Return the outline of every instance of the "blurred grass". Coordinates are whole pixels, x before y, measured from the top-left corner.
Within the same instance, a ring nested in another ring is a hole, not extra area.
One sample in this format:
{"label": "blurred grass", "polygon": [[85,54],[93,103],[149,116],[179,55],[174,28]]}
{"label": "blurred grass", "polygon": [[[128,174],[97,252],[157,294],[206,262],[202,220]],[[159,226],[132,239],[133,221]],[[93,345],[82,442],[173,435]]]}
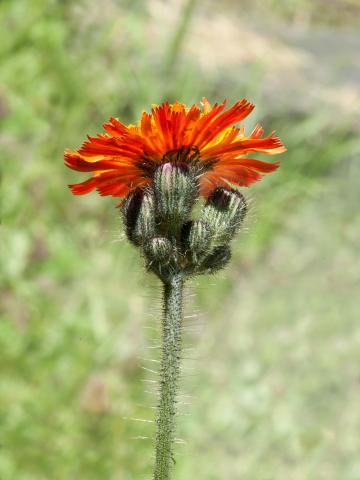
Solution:
{"label": "blurred grass", "polygon": [[[285,91],[287,71],[279,69],[279,82],[270,96],[265,88],[267,72],[259,58],[241,68],[233,65],[208,71],[194,52],[191,35],[215,13],[202,4],[191,12],[192,2],[166,4],[108,0],[100,6],[92,1],[71,2],[18,0],[1,2],[0,57],[0,95],[2,184],[2,225],[0,359],[0,479],[5,480],[82,479],[130,479],[148,476],[152,461],[151,441],[132,438],[152,435],[152,425],[129,420],[134,417],[152,420],[155,400],[144,380],[152,378],[140,366],[152,366],[138,358],[155,356],[146,346],[156,344],[157,334],[144,326],[157,327],[161,293],[154,279],[145,276],[136,253],[123,240],[114,200],[95,197],[72,198],[65,186],[77,177],[63,168],[62,157],[64,147],[77,147],[87,133],[94,133],[111,114],[132,123],[143,109],[167,99],[194,103],[204,95],[214,102],[228,96],[229,102],[247,95],[260,106],[250,123],[261,120],[267,130],[276,128],[288,148],[280,171],[249,191],[253,204],[248,229],[234,246],[233,266],[217,279],[201,279],[193,288],[206,319],[193,322],[203,327],[188,334],[187,342],[195,347],[196,380],[184,377],[185,389],[199,397],[190,408],[193,417],[183,417],[181,429],[189,446],[180,448],[176,478],[215,478],[359,480],[360,472],[358,457],[359,410],[356,404],[359,331],[356,327],[356,243],[358,239],[358,168],[354,163],[360,147],[353,113],[319,99],[309,108],[277,100]],[[315,29],[323,4],[297,1],[295,6],[253,5],[246,15],[259,27],[257,15],[268,8],[273,23],[302,19],[311,7],[313,21],[305,25]],[[220,15],[231,18],[239,12],[230,2]],[[338,24],[353,27],[345,10],[337,17]],[[307,83],[296,96],[308,97]],[[167,7],[170,11],[169,24],[162,20]],[[189,296],[189,310],[196,307]],[[318,23],[332,26],[333,20]]]}

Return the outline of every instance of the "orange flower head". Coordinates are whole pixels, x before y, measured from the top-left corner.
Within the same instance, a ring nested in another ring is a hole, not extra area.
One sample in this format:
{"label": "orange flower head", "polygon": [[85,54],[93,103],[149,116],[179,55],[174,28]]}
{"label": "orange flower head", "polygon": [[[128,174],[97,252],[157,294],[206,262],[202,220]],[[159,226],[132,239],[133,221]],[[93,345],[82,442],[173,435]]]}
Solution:
{"label": "orange flower head", "polygon": [[250,114],[255,106],[245,99],[239,101],[226,110],[226,102],[212,105],[204,98],[201,103],[190,107],[178,102],[171,104],[167,102],[152,107],[151,113],[143,113],[140,122],[136,125],[125,125],[116,118],[111,117],[108,123],[102,125],[107,133],[88,138],[77,151],[65,151],[65,164],[74,171],[93,172],[92,177],[81,183],[69,185],[73,194],[80,195],[88,193],[95,189],[102,195],[111,195],[115,197],[124,197],[134,189],[143,189],[152,184],[155,171],[160,164],[168,163],[193,165],[198,167],[200,192],[205,198],[217,187],[227,188],[231,185],[238,187],[247,186],[261,179],[264,174],[277,170],[279,162],[270,163],[246,157],[250,154],[258,152],[272,155],[281,153],[286,150],[279,138],[273,132],[263,137],[264,130],[258,123],[250,135],[246,136],[244,126],[234,126]]}

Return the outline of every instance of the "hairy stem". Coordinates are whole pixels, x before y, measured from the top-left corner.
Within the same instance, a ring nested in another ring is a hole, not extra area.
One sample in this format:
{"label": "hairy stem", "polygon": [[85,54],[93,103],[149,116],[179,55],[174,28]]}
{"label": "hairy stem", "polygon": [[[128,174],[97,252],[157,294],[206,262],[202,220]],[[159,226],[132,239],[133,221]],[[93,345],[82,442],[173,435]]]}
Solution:
{"label": "hairy stem", "polygon": [[173,448],[175,428],[176,402],[176,396],[179,378],[180,367],[181,342],[183,287],[183,278],[179,275],[174,275],[169,283],[164,284],[164,307],[162,327],[162,355],[160,389],[160,400],[158,410],[157,422],[154,480],[169,480],[173,461]]}

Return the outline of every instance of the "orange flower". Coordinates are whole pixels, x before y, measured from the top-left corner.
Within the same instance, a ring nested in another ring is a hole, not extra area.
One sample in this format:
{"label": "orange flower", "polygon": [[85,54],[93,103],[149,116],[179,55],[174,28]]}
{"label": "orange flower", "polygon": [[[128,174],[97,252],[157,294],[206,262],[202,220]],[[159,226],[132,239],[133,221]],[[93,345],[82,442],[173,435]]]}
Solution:
{"label": "orange flower", "polygon": [[95,189],[102,195],[111,195],[115,197],[123,197],[136,188],[143,188],[151,184],[155,170],[160,164],[168,162],[196,164],[201,168],[200,189],[202,195],[206,196],[216,187],[229,187],[229,183],[236,186],[247,186],[262,178],[263,174],[271,172],[278,168],[279,163],[268,163],[245,156],[254,152],[264,153],[273,155],[281,153],[286,150],[279,138],[272,133],[264,138],[262,126],[257,125],[249,136],[245,135],[244,127],[233,126],[250,114],[255,106],[244,99],[237,102],[226,111],[225,102],[211,106],[205,97],[199,106],[194,105],[189,108],[178,102],[170,105],[167,101],[160,106],[154,105],[150,114],[144,112],[138,125],[125,125],[113,116],[103,127],[107,133],[88,138],[77,151],[67,150],[65,154],[65,164],[71,169],[84,172],[93,172],[93,176],[82,183],[70,185],[71,191],[76,195],[86,194]]}

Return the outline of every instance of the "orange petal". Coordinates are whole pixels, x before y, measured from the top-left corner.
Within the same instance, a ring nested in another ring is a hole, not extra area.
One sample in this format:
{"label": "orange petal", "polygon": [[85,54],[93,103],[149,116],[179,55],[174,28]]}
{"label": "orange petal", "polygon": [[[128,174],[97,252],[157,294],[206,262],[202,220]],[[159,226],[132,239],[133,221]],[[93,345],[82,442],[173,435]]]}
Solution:
{"label": "orange petal", "polygon": [[104,124],[103,127],[108,133],[116,137],[120,137],[126,133],[128,133],[128,128],[117,119],[111,116],[109,122]]}

